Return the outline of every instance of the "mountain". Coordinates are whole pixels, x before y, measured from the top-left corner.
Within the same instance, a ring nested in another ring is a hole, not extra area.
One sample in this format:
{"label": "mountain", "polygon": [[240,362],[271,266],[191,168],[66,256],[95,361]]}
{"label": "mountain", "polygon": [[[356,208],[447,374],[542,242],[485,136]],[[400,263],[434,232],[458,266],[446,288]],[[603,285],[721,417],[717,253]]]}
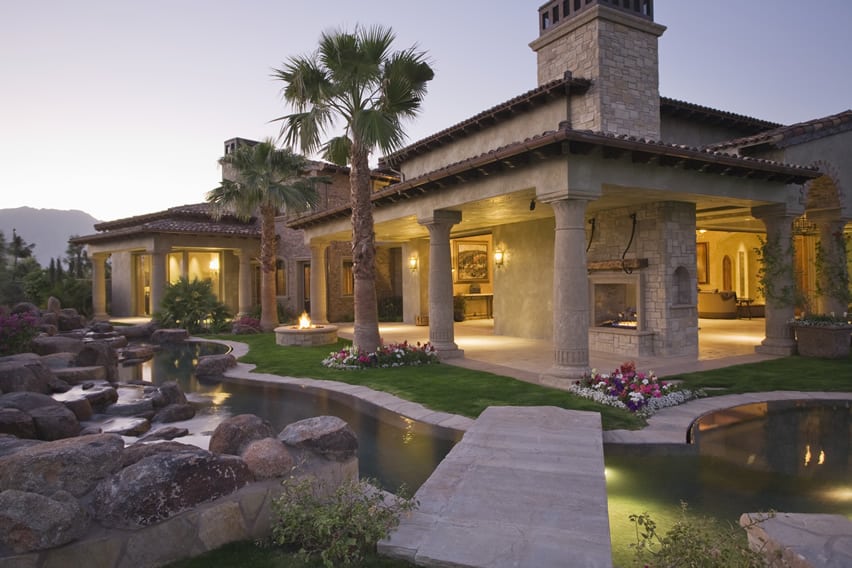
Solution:
{"label": "mountain", "polygon": [[87,235],[95,232],[94,224],[101,222],[85,212],[76,210],[38,209],[27,207],[0,209],[0,228],[7,244],[11,241],[13,230],[24,239],[27,244],[35,244],[33,255],[43,267],[47,266],[52,258],[65,258],[69,238],[74,235]]}

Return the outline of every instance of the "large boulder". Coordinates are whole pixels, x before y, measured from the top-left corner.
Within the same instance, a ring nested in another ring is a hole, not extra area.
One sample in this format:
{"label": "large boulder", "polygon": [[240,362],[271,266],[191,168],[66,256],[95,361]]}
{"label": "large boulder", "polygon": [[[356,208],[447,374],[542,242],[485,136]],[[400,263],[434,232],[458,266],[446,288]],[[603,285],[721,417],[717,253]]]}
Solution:
{"label": "large boulder", "polygon": [[271,437],[275,437],[275,433],[270,423],[253,414],[242,414],[225,419],[215,429],[209,441],[209,448],[211,452],[218,454],[240,455],[250,442]]}
{"label": "large boulder", "polygon": [[186,403],[184,404],[171,404],[159,410],[152,419],[152,422],[167,423],[178,422],[188,420],[194,417],[196,413],[195,407],[191,404]]}
{"label": "large boulder", "polygon": [[154,355],[154,351],[152,347],[148,345],[133,345],[120,348],[118,355],[121,362],[126,365],[139,363],[151,359]]}
{"label": "large boulder", "polygon": [[31,439],[36,439],[36,431],[35,424],[32,417],[28,414],[20,410],[13,408],[0,408],[0,433],[12,435],[18,438]]}
{"label": "large boulder", "polygon": [[164,440],[169,441],[175,438],[183,437],[189,435],[189,431],[187,428],[183,428],[172,426],[164,426],[166,427],[161,427],[148,433],[139,439],[139,442],[150,442]]}
{"label": "large boulder", "polygon": [[154,393],[151,394],[150,398],[154,408],[162,408],[170,405],[187,403],[187,398],[176,381],[168,381],[161,384]]}
{"label": "large boulder", "polygon": [[278,439],[291,446],[310,450],[323,456],[338,461],[345,461],[357,455],[358,443],[355,433],[347,423],[338,417],[332,416],[320,416],[299,421],[286,426],[279,435]]}
{"label": "large boulder", "polygon": [[31,344],[33,352],[39,355],[49,355],[55,353],[61,353],[65,352],[77,354],[83,349],[84,343],[80,338],[57,335],[55,336],[40,336],[33,339]]}
{"label": "large boulder", "polygon": [[150,421],[142,417],[114,417],[106,420],[98,425],[101,431],[105,433],[117,434],[123,436],[128,436],[137,437],[149,431],[151,427]]}
{"label": "large boulder", "polygon": [[209,454],[209,452],[197,446],[173,441],[165,441],[154,443],[145,443],[144,438],[127,447],[122,454],[122,469],[138,462],[150,456],[169,453],[168,454],[190,453],[205,456]]}
{"label": "large boulder", "polygon": [[13,454],[23,449],[45,443],[45,442],[33,439],[24,439],[8,434],[4,434],[0,433],[0,457]]}
{"label": "large boulder", "polygon": [[275,438],[265,438],[260,440],[255,440],[248,445],[241,456],[257,480],[288,476],[293,468],[295,461],[289,449],[279,440]]}
{"label": "large boulder", "polygon": [[73,308],[64,308],[66,309],[61,309],[58,315],[58,327],[60,332],[82,329],[86,327],[86,318],[80,314]]}
{"label": "large boulder", "polygon": [[151,333],[151,343],[157,345],[169,343],[180,343],[186,341],[189,337],[188,331],[184,329],[157,329]]}
{"label": "large boulder", "polygon": [[141,398],[124,402],[118,402],[109,406],[104,409],[104,413],[111,416],[153,416],[154,410],[153,404],[149,398]]}
{"label": "large boulder", "polygon": [[127,326],[119,326],[115,327],[116,334],[117,333],[124,336],[130,340],[135,340],[148,339],[157,328],[156,324],[152,322],[144,324]]}
{"label": "large boulder", "polygon": [[53,371],[39,359],[18,359],[0,362],[0,393],[6,393],[24,391],[46,394],[52,392],[52,385],[56,384],[56,377]]}
{"label": "large boulder", "polygon": [[62,369],[54,369],[56,377],[70,386],[99,381],[106,381],[108,376],[107,371],[103,366],[87,366],[83,367],[69,367]]}
{"label": "large boulder", "polygon": [[62,309],[60,300],[53,296],[49,296],[47,303],[47,313],[55,314],[58,315]]}
{"label": "large boulder", "polygon": [[120,466],[124,442],[120,436],[109,434],[97,434],[41,443],[19,449],[0,458],[0,490],[12,489],[48,495],[60,490],[66,491],[77,497],[87,494],[102,480],[116,471]]}
{"label": "large boulder", "polygon": [[30,314],[36,317],[41,317],[41,311],[36,305],[29,302],[20,302],[11,307],[10,313],[15,314]]}
{"label": "large boulder", "polygon": [[118,357],[113,347],[107,341],[86,341],[82,349],[77,354],[74,364],[78,367],[100,366],[105,368],[106,372],[106,380],[111,381],[116,381],[118,374],[117,368],[118,364]]}
{"label": "large boulder", "polygon": [[220,377],[228,370],[236,367],[237,362],[235,357],[229,353],[224,354],[208,355],[199,357],[196,367],[195,372],[196,377]]}
{"label": "large boulder", "polygon": [[59,491],[50,496],[15,490],[0,491],[0,542],[12,549],[17,554],[57,547],[82,537],[87,532],[90,520],[76,499],[67,492]]}
{"label": "large boulder", "polygon": [[197,505],[234,492],[254,479],[243,459],[235,456],[216,456],[210,453],[180,452],[176,453],[158,453],[144,458],[99,483],[93,495],[93,508],[97,519],[106,525],[122,528],[134,528],[151,525]]}
{"label": "large boulder", "polygon": [[62,403],[45,394],[30,392],[13,392],[0,396],[0,408],[15,408],[27,412],[37,408],[48,406],[62,406]]}
{"label": "large boulder", "polygon": [[66,407],[65,405],[60,403],[58,406],[46,406],[37,408],[29,411],[28,413],[32,418],[35,425],[36,433],[36,437],[41,440],[50,441],[74,437],[80,433],[81,429],[81,425],[74,412]]}

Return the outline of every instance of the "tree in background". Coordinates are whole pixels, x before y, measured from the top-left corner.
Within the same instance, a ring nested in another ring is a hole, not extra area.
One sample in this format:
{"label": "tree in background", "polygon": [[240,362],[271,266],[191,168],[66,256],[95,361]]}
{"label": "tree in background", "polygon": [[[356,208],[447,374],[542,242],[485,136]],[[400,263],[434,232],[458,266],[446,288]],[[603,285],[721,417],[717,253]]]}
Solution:
{"label": "tree in background", "polygon": [[257,212],[261,223],[261,317],[260,326],[265,331],[272,331],[279,325],[275,281],[277,250],[277,240],[275,230],[275,217],[285,211],[300,212],[314,206],[319,199],[314,184],[320,178],[307,178],[309,163],[304,157],[287,150],[276,149],[274,141],[268,139],[254,145],[244,144],[220,159],[219,163],[224,167],[228,166],[236,173],[235,180],[224,179],[221,186],[208,192],[206,199],[215,206],[219,216],[231,210],[241,219],[248,220]]}
{"label": "tree in background", "polygon": [[[356,27],[354,32],[336,31],[322,34],[317,51],[308,56],[295,56],[287,60],[282,68],[274,71],[273,76],[284,82],[283,99],[295,109],[294,113],[275,119],[282,122],[281,136],[291,148],[297,144],[307,154],[321,152],[323,158],[338,165],[350,165],[350,181],[355,322],[355,345],[368,352],[375,352],[380,344],[375,276],[375,239],[371,198],[372,194],[369,157],[376,148],[387,154],[402,147],[405,137],[402,122],[417,115],[426,90],[426,84],[435,76],[424,54],[412,48],[402,51],[390,51],[395,36],[390,28],[377,26],[368,28]],[[342,124],[344,134],[323,141],[326,131]]]}

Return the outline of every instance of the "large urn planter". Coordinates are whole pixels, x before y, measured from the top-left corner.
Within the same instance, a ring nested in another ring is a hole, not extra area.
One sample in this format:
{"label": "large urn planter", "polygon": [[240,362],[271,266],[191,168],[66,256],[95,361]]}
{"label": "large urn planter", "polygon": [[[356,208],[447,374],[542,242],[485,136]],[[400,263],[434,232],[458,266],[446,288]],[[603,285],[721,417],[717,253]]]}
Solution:
{"label": "large urn planter", "polygon": [[794,325],[798,354],[807,357],[835,359],[840,359],[848,357],[850,353],[850,344],[852,340],[852,325],[817,326],[799,325]]}

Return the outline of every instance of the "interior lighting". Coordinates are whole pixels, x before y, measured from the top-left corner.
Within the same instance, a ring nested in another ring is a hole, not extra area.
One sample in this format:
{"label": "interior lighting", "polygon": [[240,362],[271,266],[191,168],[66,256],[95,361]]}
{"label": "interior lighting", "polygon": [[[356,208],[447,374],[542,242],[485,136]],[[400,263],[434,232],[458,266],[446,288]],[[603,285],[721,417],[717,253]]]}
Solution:
{"label": "interior lighting", "polygon": [[502,267],[504,263],[505,257],[504,251],[500,249],[496,249],[494,253],[494,263],[498,268]]}
{"label": "interior lighting", "polygon": [[414,272],[417,270],[418,266],[418,258],[413,255],[409,257],[408,262],[408,266],[411,271]]}

